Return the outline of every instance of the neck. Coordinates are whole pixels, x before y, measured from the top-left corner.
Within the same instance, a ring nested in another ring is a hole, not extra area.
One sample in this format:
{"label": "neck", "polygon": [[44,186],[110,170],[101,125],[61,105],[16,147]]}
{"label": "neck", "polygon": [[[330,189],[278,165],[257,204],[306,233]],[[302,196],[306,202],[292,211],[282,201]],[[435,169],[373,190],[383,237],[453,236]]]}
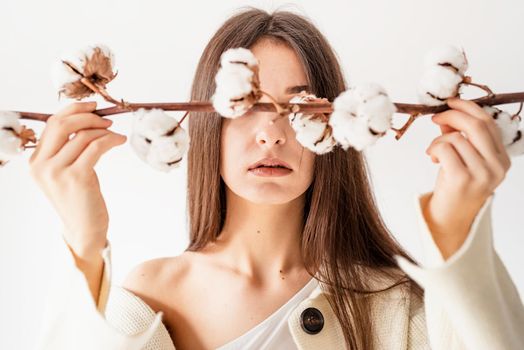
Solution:
{"label": "neck", "polygon": [[295,276],[304,272],[304,265],[300,250],[300,244],[303,227],[304,195],[299,197],[292,201],[284,204],[259,204],[248,201],[227,190],[227,207],[225,223],[216,244],[225,252],[230,266],[239,273],[252,280],[263,283],[276,279],[274,278],[284,279],[288,276]]}

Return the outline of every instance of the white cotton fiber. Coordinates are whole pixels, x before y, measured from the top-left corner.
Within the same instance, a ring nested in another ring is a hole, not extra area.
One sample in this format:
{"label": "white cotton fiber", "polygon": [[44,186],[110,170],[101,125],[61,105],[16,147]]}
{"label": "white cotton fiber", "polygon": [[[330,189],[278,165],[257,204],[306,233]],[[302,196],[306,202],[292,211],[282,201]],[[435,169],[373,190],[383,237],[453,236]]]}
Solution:
{"label": "white cotton fiber", "polygon": [[429,51],[426,55],[424,61],[426,67],[429,68],[441,64],[448,64],[454,67],[460,75],[464,75],[468,67],[468,61],[464,51],[452,45],[442,45],[444,46],[437,47]]}
{"label": "white cotton fiber", "polygon": [[140,109],[134,113],[134,118],[133,128],[130,137],[130,145],[139,158],[154,168],[166,172],[179,166],[181,160],[189,147],[190,141],[189,136],[185,130],[179,125],[177,120],[168,115],[162,109],[154,109],[150,110]]}
{"label": "white cotton fiber", "polygon": [[256,95],[258,88],[258,61],[249,49],[242,48],[234,48],[225,51],[221,57],[221,65],[215,77],[216,89],[211,99],[214,109],[223,117],[235,119],[243,115],[256,103]]}
{"label": "white cotton fiber", "polygon": [[446,103],[445,100],[449,98],[456,97],[460,92],[460,85],[463,80],[463,77],[456,73],[454,71],[444,67],[436,65],[426,69],[419,83],[418,97],[420,102],[427,105],[434,106],[442,105]]}
{"label": "white cotton fiber", "polygon": [[329,120],[329,124],[333,130],[333,137],[342,147],[345,150],[352,147],[360,151],[373,144],[380,138],[384,136],[391,127],[392,117],[396,111],[396,107],[390,99],[384,88],[377,84],[373,83],[367,83],[352,87],[339,95],[333,102],[333,112]]}
{"label": "white cotton fiber", "polygon": [[[313,152],[317,154],[324,154],[330,152],[336,144],[335,140],[332,136],[332,131],[326,120],[314,114],[306,114],[298,112],[294,113],[290,113],[288,117],[290,123],[296,134],[296,138],[299,143]],[[307,94],[303,91],[301,94],[293,97],[288,103],[301,103],[324,102],[328,100],[324,99],[321,99],[312,94]]]}
{"label": "white cotton fiber", "polygon": [[17,113],[9,111],[0,111],[0,166],[4,165],[15,156],[23,152],[22,141],[19,135],[22,130],[22,126],[19,121],[20,115]]}
{"label": "white cotton fiber", "polygon": [[235,62],[242,62],[247,65],[251,67],[258,66],[259,62],[258,60],[250,50],[242,47],[237,48],[232,48],[225,51],[221,56],[220,62],[222,67],[233,65],[239,65]]}

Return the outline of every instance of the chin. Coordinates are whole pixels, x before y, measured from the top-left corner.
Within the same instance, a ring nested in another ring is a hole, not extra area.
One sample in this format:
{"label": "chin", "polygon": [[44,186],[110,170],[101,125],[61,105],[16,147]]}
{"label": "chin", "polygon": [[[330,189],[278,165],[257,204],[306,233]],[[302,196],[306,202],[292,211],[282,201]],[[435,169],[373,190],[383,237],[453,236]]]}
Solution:
{"label": "chin", "polygon": [[277,205],[289,203],[298,197],[303,193],[297,193],[296,189],[292,190],[291,186],[289,186],[278,184],[266,184],[266,186],[263,185],[259,186],[255,185],[256,188],[249,191],[241,191],[240,194],[241,197],[253,203],[260,204],[266,204]]}

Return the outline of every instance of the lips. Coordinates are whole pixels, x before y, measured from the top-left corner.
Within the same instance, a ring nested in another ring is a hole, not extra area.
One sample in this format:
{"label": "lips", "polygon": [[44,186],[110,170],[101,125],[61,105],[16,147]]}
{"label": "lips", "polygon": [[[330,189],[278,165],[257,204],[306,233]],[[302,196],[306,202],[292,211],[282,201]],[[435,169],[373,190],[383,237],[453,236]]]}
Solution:
{"label": "lips", "polygon": [[281,160],[277,158],[264,158],[255,163],[250,166],[248,170],[252,170],[261,167],[286,168],[284,169],[292,170],[290,165]]}

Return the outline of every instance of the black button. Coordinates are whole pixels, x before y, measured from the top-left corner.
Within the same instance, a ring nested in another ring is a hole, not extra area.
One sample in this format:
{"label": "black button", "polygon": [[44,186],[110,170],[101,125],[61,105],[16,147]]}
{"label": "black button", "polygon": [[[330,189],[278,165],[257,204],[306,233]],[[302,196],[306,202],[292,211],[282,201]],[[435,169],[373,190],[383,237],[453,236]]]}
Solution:
{"label": "black button", "polygon": [[310,307],[304,310],[301,314],[300,318],[301,326],[304,331],[309,334],[315,334],[319,333],[322,329],[324,324],[324,319],[322,313],[318,309]]}

